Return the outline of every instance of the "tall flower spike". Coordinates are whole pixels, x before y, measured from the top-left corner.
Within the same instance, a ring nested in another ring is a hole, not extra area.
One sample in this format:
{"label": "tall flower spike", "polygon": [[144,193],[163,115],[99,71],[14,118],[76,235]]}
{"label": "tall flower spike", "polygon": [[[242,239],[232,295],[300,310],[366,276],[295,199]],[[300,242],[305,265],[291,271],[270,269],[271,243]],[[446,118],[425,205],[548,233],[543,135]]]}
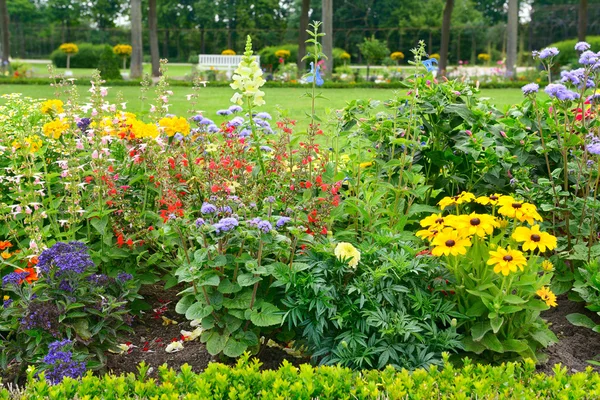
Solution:
{"label": "tall flower spike", "polygon": [[247,36],[246,50],[240,63],[234,72],[233,81],[230,85],[231,88],[240,91],[232,96],[231,102],[239,105],[243,105],[245,99],[251,99],[254,106],[260,106],[265,104],[264,97],[265,93],[258,88],[264,85],[265,81],[262,77],[263,73],[257,61],[253,56],[252,44],[250,36]]}

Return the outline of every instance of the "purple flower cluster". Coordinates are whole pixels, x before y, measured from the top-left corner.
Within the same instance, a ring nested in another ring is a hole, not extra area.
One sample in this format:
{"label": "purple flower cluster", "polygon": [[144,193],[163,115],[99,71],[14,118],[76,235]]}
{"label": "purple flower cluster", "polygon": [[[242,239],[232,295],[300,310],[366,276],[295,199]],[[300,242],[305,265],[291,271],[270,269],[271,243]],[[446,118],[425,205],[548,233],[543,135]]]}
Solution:
{"label": "purple flower cluster", "polygon": [[40,303],[35,302],[29,305],[28,310],[25,316],[21,318],[20,322],[21,328],[25,330],[40,329],[48,331],[53,335],[57,335],[58,331],[57,326],[60,313],[56,305],[50,302]]}
{"label": "purple flower cluster", "polygon": [[204,202],[201,207],[201,210],[200,210],[202,214],[211,214],[216,212],[217,211],[217,207],[212,204],[205,202]]}
{"label": "purple flower cluster", "polygon": [[531,83],[522,87],[522,90],[524,95],[528,95],[532,94],[537,93],[539,89],[539,85],[535,83]]}
{"label": "purple flower cluster", "polygon": [[112,281],[111,278],[104,274],[93,274],[87,278],[89,282],[93,283],[96,286],[106,286],[113,282]]}
{"label": "purple flower cluster", "polygon": [[586,88],[590,88],[595,86],[593,79],[586,78],[586,72],[584,68],[579,68],[574,70],[568,71],[561,71],[561,82],[565,83],[569,82],[577,86],[581,89],[583,88],[584,81],[586,81]]}
{"label": "purple flower cluster", "polygon": [[559,50],[555,47],[550,47],[544,49],[540,51],[537,55],[539,59],[545,59],[554,57],[559,54]]}
{"label": "purple flower cluster", "polygon": [[586,149],[590,154],[599,155],[600,155],[600,138],[595,136],[591,136],[590,143],[586,145]]}
{"label": "purple flower cluster", "polygon": [[237,127],[241,126],[244,122],[244,120],[242,117],[238,116],[232,118],[228,123],[229,126]]}
{"label": "purple flower cluster", "polygon": [[274,150],[271,147],[267,146],[260,146],[260,149],[263,151],[267,152],[271,152]]}
{"label": "purple flower cluster", "polygon": [[53,384],[58,384],[66,377],[77,379],[83,376],[86,371],[86,363],[73,360],[73,355],[71,351],[67,351],[65,347],[70,346],[73,342],[70,340],[65,340],[61,341],[56,341],[50,344],[48,354],[44,357],[43,361],[48,367],[45,371],[45,377]]}
{"label": "purple flower cluster", "polygon": [[124,283],[133,279],[133,277],[131,274],[123,272],[122,272],[117,275],[117,280],[123,283]]}
{"label": "purple flower cluster", "polygon": [[212,225],[215,229],[217,234],[230,231],[236,228],[239,224],[238,220],[236,218],[230,217],[226,217],[228,218],[223,218],[218,222]]}
{"label": "purple flower cluster", "polygon": [[89,127],[91,123],[91,119],[89,118],[81,118],[77,123],[78,128],[82,131],[81,132],[85,133]]}
{"label": "purple flower cluster", "polygon": [[272,120],[272,116],[269,113],[265,112],[260,112],[256,114],[256,117],[265,120]]}
{"label": "purple flower cluster", "polygon": [[62,280],[60,283],[58,288],[61,290],[72,293],[74,290],[73,286],[71,284],[68,280]]}
{"label": "purple flower cluster", "polygon": [[43,251],[39,258],[38,267],[43,274],[48,274],[52,268],[56,269],[55,276],[60,276],[66,273],[73,273],[82,274],[86,269],[95,266],[89,254],[86,245],[80,242],[73,241],[69,243],[59,242],[54,245],[50,248]]}
{"label": "purple flower cluster", "polygon": [[552,98],[556,98],[562,101],[570,101],[578,99],[580,97],[579,94],[567,89],[564,85],[560,84],[550,84],[546,87],[545,92]]}
{"label": "purple flower cluster", "polygon": [[3,303],[3,307],[6,308],[11,307],[9,306],[13,303],[13,299],[7,298],[9,299],[4,300]]}
{"label": "purple flower cluster", "polygon": [[198,229],[199,228],[204,225],[205,225],[206,222],[205,221],[203,218],[199,218],[195,221],[195,225]]}
{"label": "purple flower cluster", "polygon": [[226,116],[230,115],[233,113],[228,109],[221,109],[216,112],[217,115]]}
{"label": "purple flower cluster", "polygon": [[238,133],[238,137],[243,138],[245,138],[251,135],[251,131],[247,129],[243,129]]}
{"label": "purple flower cluster", "polygon": [[207,131],[210,133],[218,133],[220,130],[218,126],[214,124],[212,124],[208,126]]}
{"label": "purple flower cluster", "polygon": [[579,59],[579,63],[583,65],[592,65],[596,64],[599,60],[598,54],[595,53],[591,51],[587,50],[588,51],[585,51],[581,54]]}
{"label": "purple flower cluster", "polygon": [[197,123],[201,125],[214,125],[214,123],[211,119],[204,117],[201,115],[197,115],[192,118],[196,123]]}
{"label": "purple flower cluster", "polygon": [[292,218],[283,216],[279,218],[276,223],[276,228],[281,228],[287,223],[292,220],[290,219]]}
{"label": "purple flower cluster", "polygon": [[242,111],[242,107],[238,105],[232,105],[229,107],[229,111],[233,113],[241,112]]}
{"label": "purple flower cluster", "polygon": [[574,47],[575,50],[581,52],[583,52],[589,50],[591,47],[589,43],[585,42],[581,41],[583,42],[578,42]]}
{"label": "purple flower cluster", "polygon": [[15,287],[20,285],[23,281],[29,274],[30,273],[25,271],[21,271],[19,272],[14,272],[10,273],[3,277],[2,282],[2,286],[3,288],[10,285],[15,286]]}
{"label": "purple flower cluster", "polygon": [[260,230],[265,233],[269,233],[273,228],[270,222],[266,220],[262,220],[261,218],[257,217],[247,222],[249,226],[258,228]]}

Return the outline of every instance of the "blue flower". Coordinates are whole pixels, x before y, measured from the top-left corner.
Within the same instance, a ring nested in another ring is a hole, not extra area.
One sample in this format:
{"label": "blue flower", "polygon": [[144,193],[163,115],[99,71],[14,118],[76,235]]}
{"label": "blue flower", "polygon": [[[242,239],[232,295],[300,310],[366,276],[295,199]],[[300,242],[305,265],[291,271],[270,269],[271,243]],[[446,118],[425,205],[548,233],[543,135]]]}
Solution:
{"label": "blue flower", "polygon": [[228,124],[230,126],[238,127],[244,123],[244,119],[242,117],[238,116],[236,116],[229,121]]}
{"label": "blue flower", "polygon": [[218,223],[213,224],[213,226],[216,230],[217,235],[218,234],[222,232],[227,232],[232,230],[239,225],[239,223],[237,219],[232,217],[227,217],[229,218],[225,218],[221,219]]}
{"label": "blue flower", "polygon": [[321,86],[324,84],[324,80],[322,78],[320,74],[320,66],[317,66],[316,71],[315,70],[314,66],[314,62],[310,62],[311,69],[309,75],[306,79],[307,82],[312,83],[314,80],[317,86]]}
{"label": "blue flower", "polygon": [[25,278],[29,275],[29,272],[23,271],[19,272],[14,272],[10,273],[3,277],[2,282],[2,286],[3,288],[9,285],[18,286],[22,283]]}
{"label": "blue flower", "polygon": [[[421,62],[424,65],[428,72],[431,72],[437,69],[438,61],[438,60],[434,58],[431,58]],[[434,65],[435,63],[435,67]]]}
{"label": "blue flower", "polygon": [[526,95],[537,93],[539,89],[539,85],[535,83],[531,83],[522,87],[523,94]]}
{"label": "blue flower", "polygon": [[229,107],[229,111],[231,111],[233,113],[240,112],[242,111],[242,107],[238,105],[233,105]]}
{"label": "blue flower", "polygon": [[205,225],[206,222],[205,221],[203,218],[199,218],[195,221],[195,225],[198,229],[199,228],[204,225]]}
{"label": "blue flower", "polygon": [[574,47],[575,50],[581,52],[583,52],[589,50],[591,47],[589,43],[582,41],[583,42],[578,42]]}
{"label": "blue flower", "polygon": [[133,279],[133,277],[131,274],[123,272],[122,272],[117,275],[117,280],[118,280],[123,283]]}
{"label": "blue flower", "polygon": [[228,109],[221,109],[223,110],[219,110],[215,113],[218,115],[225,116],[233,114],[231,113],[233,112]]}
{"label": "blue flower", "polygon": [[598,54],[595,53],[591,51],[587,50],[582,53],[579,59],[579,63],[583,65],[593,65],[597,63],[599,61]]}
{"label": "blue flower", "polygon": [[217,211],[217,207],[212,204],[205,202],[204,202],[201,207],[201,210],[200,210],[202,214],[211,214],[216,212]]}
{"label": "blue flower", "polygon": [[290,221],[291,221],[291,218],[289,217],[282,216],[277,220],[276,225],[277,228],[282,228],[284,225]]}
{"label": "blue flower", "polygon": [[216,133],[220,131],[220,129],[214,124],[212,124],[208,126],[207,131],[210,133]]}
{"label": "blue flower", "polygon": [[245,138],[251,135],[251,131],[247,129],[242,129],[238,134],[239,137],[241,138]]}
{"label": "blue flower", "polygon": [[559,50],[555,47],[550,47],[542,50],[538,53],[537,54],[539,59],[543,59],[550,58],[554,57],[559,54]]}
{"label": "blue flower", "polygon": [[260,112],[256,114],[256,117],[263,119],[271,120],[272,118],[270,114],[266,112]]}
{"label": "blue flower", "polygon": [[267,146],[260,146],[260,149],[263,151],[267,152],[271,152],[274,150],[271,147]]}
{"label": "blue flower", "polygon": [[265,220],[261,220],[257,225],[258,229],[265,233],[269,233],[272,229],[272,226],[270,222]]}
{"label": "blue flower", "polygon": [[49,346],[49,353],[43,358],[43,363],[49,365],[45,370],[45,377],[53,384],[58,384],[66,377],[77,379],[83,376],[86,371],[86,362],[78,362],[72,359],[73,352],[64,348],[72,345],[72,341],[66,340],[53,342]]}
{"label": "blue flower", "polygon": [[56,275],[58,277],[66,273],[74,273],[81,274],[87,269],[95,265],[88,252],[88,248],[84,243],[73,241],[69,243],[58,242],[50,248],[43,251],[39,258],[38,267],[43,274],[48,274],[53,267]]}

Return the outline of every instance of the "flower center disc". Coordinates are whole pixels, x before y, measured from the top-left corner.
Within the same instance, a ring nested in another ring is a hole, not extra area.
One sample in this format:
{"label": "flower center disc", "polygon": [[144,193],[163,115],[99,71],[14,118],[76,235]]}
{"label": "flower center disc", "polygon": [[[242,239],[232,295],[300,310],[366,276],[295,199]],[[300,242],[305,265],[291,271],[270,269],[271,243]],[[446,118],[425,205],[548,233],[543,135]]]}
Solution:
{"label": "flower center disc", "polygon": [[535,242],[539,242],[541,239],[540,235],[536,234],[532,234],[530,238],[531,240]]}
{"label": "flower center disc", "polygon": [[503,258],[503,260],[509,262],[513,260],[513,257],[510,255],[505,255]]}
{"label": "flower center disc", "polygon": [[522,207],[522,204],[520,203],[513,203],[512,206],[513,208],[518,209]]}
{"label": "flower center disc", "polygon": [[494,195],[491,195],[490,197],[489,195],[489,199],[493,201],[498,200],[498,197]]}
{"label": "flower center disc", "polygon": [[480,224],[481,222],[479,218],[473,218],[470,220],[470,224],[474,226],[476,226]]}
{"label": "flower center disc", "polygon": [[437,224],[441,224],[445,221],[444,220],[443,218],[439,218],[434,222]]}
{"label": "flower center disc", "polygon": [[452,247],[457,243],[453,240],[452,239],[445,241],[445,245],[448,247]]}

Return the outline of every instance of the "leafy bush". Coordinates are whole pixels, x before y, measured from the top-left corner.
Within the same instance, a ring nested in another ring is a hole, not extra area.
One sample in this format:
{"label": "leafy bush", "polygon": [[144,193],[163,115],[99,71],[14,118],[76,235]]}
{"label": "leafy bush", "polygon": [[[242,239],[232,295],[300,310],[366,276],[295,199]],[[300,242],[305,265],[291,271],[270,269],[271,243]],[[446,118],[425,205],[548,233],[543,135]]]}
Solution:
{"label": "leafy bush", "polygon": [[309,353],[322,364],[338,364],[356,369],[369,368],[383,368],[387,365],[411,369],[430,366],[441,362],[441,352],[460,349],[459,337],[452,325],[456,325],[454,306],[442,292],[445,280],[440,270],[430,257],[415,257],[416,253],[411,243],[361,246],[360,262],[342,256],[334,257],[334,243],[326,242],[315,246],[305,255],[297,258],[297,264],[290,269],[279,271],[277,286],[286,286],[286,294],[283,302],[288,310],[285,319],[290,329],[297,329],[302,338],[298,343],[308,345]]}
{"label": "leafy bush", "polygon": [[[397,371],[390,367],[382,371],[367,371],[357,372],[338,366],[313,367],[309,365],[292,366],[286,360],[278,370],[260,370],[260,363],[255,360],[249,361],[247,354],[233,367],[212,363],[201,373],[194,373],[188,365],[182,366],[179,373],[165,366],[159,368],[157,379],[147,377],[148,366],[141,364],[138,368],[139,374],[93,376],[89,373],[78,381],[68,378],[60,384],[52,386],[48,382],[34,378],[35,371],[30,372],[27,385],[21,390],[20,398],[25,400],[43,398],[57,399],[80,398],[132,399],[147,398],[225,399],[232,398],[247,400],[259,398],[266,399],[361,399],[386,399],[395,400],[406,399],[425,400],[442,398],[489,399],[505,400],[518,398],[528,400],[544,398],[587,399],[600,397],[600,376],[590,368],[583,372],[568,374],[567,369],[559,365],[555,366],[553,375],[537,374],[533,362],[503,364],[499,366],[475,365],[466,359],[462,368],[455,368],[446,361],[443,368],[432,366],[429,370],[419,369],[411,373],[405,370]],[[13,393],[3,387],[0,391],[0,400],[10,400]]]}
{"label": "leafy bush", "polygon": [[[96,45],[88,43],[82,43],[78,45],[79,49],[78,53],[71,55],[70,64],[70,68],[97,68],[101,56],[105,49],[105,45]],[[55,66],[59,68],[66,68],[67,60],[67,54],[58,49],[51,53],[50,58]]]}
{"label": "leafy bush", "polygon": [[[263,67],[271,66],[274,70],[278,64],[279,66],[279,57],[275,53],[279,50],[285,50],[290,52],[290,55],[285,59],[289,63],[295,63],[297,59],[298,49],[298,44],[286,44],[284,45],[266,47],[259,51],[259,54],[261,58],[261,63]],[[341,65],[344,65],[346,51],[340,48],[334,48],[333,51],[334,68]]]}
{"label": "leafy bush", "polygon": [[[600,315],[600,260],[595,260],[588,263],[581,267],[575,272],[575,278],[573,286],[573,292],[581,298],[586,304],[587,309]],[[567,318],[572,324],[589,328],[596,332],[600,333],[600,325],[584,314],[578,313],[568,314]]]}
{"label": "leafy bush", "polygon": [[119,66],[119,58],[109,46],[105,46],[104,50],[102,53],[97,67],[100,72],[102,79],[109,80],[121,79],[122,78]]}

